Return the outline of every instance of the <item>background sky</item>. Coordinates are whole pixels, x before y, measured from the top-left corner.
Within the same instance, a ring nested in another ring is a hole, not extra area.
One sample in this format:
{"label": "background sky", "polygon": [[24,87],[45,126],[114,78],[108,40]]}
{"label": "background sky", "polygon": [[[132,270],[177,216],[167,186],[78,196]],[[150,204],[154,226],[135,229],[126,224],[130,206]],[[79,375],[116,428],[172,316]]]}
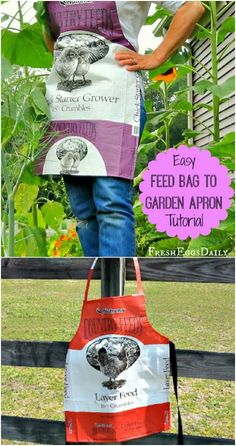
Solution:
{"label": "background sky", "polygon": [[[156,38],[151,31],[155,28],[156,24],[149,26],[143,26],[140,32],[139,37],[139,52],[144,53],[146,48],[154,49],[158,46],[161,40],[160,38]],[[22,4],[26,22],[32,23],[35,21],[34,16],[34,12],[33,5],[34,1],[30,0],[25,1],[21,1]],[[11,0],[1,6],[1,12],[4,14],[12,15],[13,17],[17,10],[17,0]],[[17,20],[14,20],[11,25],[13,28],[17,29],[19,28],[19,24]],[[153,4],[150,9],[149,14],[152,14],[155,10],[155,5]],[[7,26],[7,21],[3,22],[3,26]]]}

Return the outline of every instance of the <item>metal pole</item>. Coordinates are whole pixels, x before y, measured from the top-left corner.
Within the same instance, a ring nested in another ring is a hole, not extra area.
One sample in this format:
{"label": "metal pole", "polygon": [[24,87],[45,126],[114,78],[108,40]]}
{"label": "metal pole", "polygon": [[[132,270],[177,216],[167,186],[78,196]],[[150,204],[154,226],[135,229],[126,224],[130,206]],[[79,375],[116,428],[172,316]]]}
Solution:
{"label": "metal pole", "polygon": [[121,296],[124,294],[125,276],[125,258],[101,258],[101,297]]}
{"label": "metal pole", "polygon": [[[103,298],[115,296],[121,296],[124,294],[125,276],[125,258],[101,258],[101,297]],[[110,442],[111,445],[118,445],[123,443]]]}

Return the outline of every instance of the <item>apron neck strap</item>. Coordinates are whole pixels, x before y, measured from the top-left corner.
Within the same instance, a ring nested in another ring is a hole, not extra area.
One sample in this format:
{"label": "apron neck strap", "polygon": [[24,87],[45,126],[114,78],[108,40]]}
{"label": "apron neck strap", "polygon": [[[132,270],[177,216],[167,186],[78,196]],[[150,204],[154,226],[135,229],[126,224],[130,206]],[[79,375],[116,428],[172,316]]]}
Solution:
{"label": "apron neck strap", "polygon": [[143,294],[143,290],[141,278],[141,274],[139,262],[137,257],[133,257],[134,266],[136,275],[136,279],[137,287],[138,294]]}
{"label": "apron neck strap", "polygon": [[95,268],[96,262],[97,264],[98,257],[96,257],[93,262],[89,270],[88,275],[87,282],[84,295],[84,301],[85,303],[88,299],[88,295],[90,286],[91,278],[92,280],[93,271]]}
{"label": "apron neck strap", "polygon": [[[133,257],[134,266],[136,275],[136,279],[137,287],[138,294],[143,294],[143,291],[141,277],[141,273],[139,263],[137,257]],[[97,263],[98,258],[99,257],[95,258],[90,268],[88,273],[88,277],[84,295],[84,301],[85,303],[88,299],[88,295],[90,286],[91,278],[92,280],[93,271],[95,268],[96,263]]]}

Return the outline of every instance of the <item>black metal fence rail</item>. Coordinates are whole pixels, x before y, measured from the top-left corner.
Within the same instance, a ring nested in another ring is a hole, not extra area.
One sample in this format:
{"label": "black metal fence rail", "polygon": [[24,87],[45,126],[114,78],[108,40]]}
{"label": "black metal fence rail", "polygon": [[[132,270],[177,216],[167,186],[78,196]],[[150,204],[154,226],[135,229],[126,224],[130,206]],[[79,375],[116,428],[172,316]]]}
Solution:
{"label": "black metal fence rail", "polygon": [[[13,366],[35,367],[58,368],[64,368],[66,354],[68,343],[66,342],[7,341],[2,341],[2,365]],[[225,380],[234,380],[234,353],[223,353],[192,350],[185,350],[177,349],[178,375],[184,377]]]}
{"label": "black metal fence rail", "polygon": [[[143,280],[181,282],[230,283],[234,283],[234,260],[229,258],[213,259],[164,259],[144,258],[140,260]],[[13,259],[2,259],[2,277],[9,279],[25,278],[32,279],[86,279],[88,270],[93,259],[49,259],[45,258],[39,259]],[[39,367],[64,368],[67,343],[62,342],[11,341],[3,340],[2,345],[2,365],[9,366]],[[184,377],[223,380],[234,380],[234,354],[191,350],[177,350],[177,359],[179,376]],[[3,415],[2,420],[2,438],[24,442],[43,444],[65,444],[64,422],[18,417]],[[121,444],[166,445],[177,444],[177,435],[164,433],[125,442]],[[235,444],[232,439],[206,437],[186,435],[183,442],[187,445],[222,445]],[[132,260],[130,258],[126,263],[126,277],[129,281],[134,279]],[[100,269],[98,268],[94,275],[95,279],[100,279]]]}
{"label": "black metal fence rail", "polygon": [[[8,416],[2,416],[2,438],[7,438],[10,440],[16,440],[24,442],[28,442],[41,444],[60,445],[64,445],[65,443],[64,423],[59,421],[27,418]],[[171,445],[177,444],[176,434],[157,434],[151,436],[128,441],[122,444],[158,445]],[[185,435],[184,438],[184,444],[189,445],[230,445],[235,444],[233,440],[218,438]]]}
{"label": "black metal fence rail", "polygon": [[[143,281],[183,282],[214,283],[234,283],[234,258],[199,258],[193,259],[181,258],[177,258],[140,258],[140,263]],[[92,262],[91,258],[11,258],[2,260],[2,278],[13,279],[87,279],[88,270]],[[134,280],[135,276],[133,266],[132,259],[126,260],[126,280]],[[100,263],[99,261],[94,273],[94,279],[101,279],[100,268]]]}

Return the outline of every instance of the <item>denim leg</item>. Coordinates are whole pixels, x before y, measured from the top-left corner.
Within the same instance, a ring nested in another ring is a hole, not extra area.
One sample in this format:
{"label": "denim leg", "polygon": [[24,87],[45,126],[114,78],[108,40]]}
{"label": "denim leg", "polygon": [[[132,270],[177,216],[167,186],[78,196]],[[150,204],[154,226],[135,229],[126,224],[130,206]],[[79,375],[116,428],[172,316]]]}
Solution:
{"label": "denim leg", "polygon": [[94,257],[98,256],[99,248],[99,229],[96,217],[96,210],[93,199],[93,178],[78,177],[66,175],[64,178],[67,194],[69,199],[72,211],[77,220],[76,229],[80,240],[84,255]]}
{"label": "denim leg", "polygon": [[147,117],[145,105],[145,102],[142,96],[141,95],[140,108],[140,140],[144,129]]}
{"label": "denim leg", "polygon": [[[81,242],[82,248],[85,256],[134,256],[136,251],[135,244],[134,219],[132,201],[132,182],[121,178],[105,177],[90,178],[84,177],[80,177],[65,175],[64,179],[67,193],[73,213],[77,220],[77,224],[76,229]],[[140,130],[140,138],[146,122],[146,114],[144,101],[141,97]]]}
{"label": "denim leg", "polygon": [[97,219],[99,226],[99,256],[104,257],[126,257],[135,255],[135,242],[134,219],[132,201],[132,183],[131,181],[119,178],[107,177],[99,177],[94,179],[93,192],[93,197],[97,212]]}

